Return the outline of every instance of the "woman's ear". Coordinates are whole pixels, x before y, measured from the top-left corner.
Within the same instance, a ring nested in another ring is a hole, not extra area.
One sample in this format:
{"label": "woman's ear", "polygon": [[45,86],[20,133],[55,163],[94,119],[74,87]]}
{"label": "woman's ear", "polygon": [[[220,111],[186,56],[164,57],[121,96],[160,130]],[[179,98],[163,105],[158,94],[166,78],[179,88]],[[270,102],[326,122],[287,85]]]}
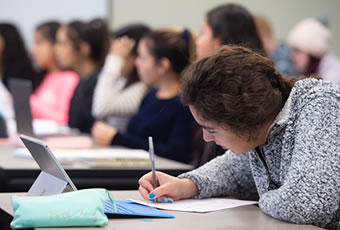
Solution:
{"label": "woman's ear", "polygon": [[164,58],[164,57],[160,59],[158,64],[159,68],[161,74],[165,74],[167,72],[171,71],[171,64],[169,59],[168,58]]}

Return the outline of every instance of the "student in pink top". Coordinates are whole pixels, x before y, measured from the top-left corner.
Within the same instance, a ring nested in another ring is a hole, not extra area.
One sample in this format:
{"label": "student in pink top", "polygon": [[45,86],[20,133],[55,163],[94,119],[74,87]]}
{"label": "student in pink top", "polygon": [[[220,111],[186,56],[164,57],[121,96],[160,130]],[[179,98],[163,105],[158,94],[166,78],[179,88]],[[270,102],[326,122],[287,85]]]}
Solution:
{"label": "student in pink top", "polygon": [[79,79],[78,75],[76,73],[69,71],[61,71],[56,64],[54,51],[54,47],[56,40],[56,33],[61,24],[52,21],[46,23],[40,24],[36,29],[34,33],[34,45],[32,49],[32,56],[37,65],[46,73],[42,83],[33,95],[31,96],[30,101],[32,113],[34,119],[47,119],[56,121],[58,125],[67,125],[68,119],[68,113],[70,101],[76,86],[77,86]]}

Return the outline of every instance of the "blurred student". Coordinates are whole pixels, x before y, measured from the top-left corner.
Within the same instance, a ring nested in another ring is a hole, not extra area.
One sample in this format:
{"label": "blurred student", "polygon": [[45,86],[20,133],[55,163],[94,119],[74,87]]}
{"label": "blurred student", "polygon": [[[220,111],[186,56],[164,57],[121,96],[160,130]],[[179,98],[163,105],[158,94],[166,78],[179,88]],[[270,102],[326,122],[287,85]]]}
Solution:
{"label": "blurred student", "polygon": [[[196,42],[198,59],[216,52],[223,45],[241,45],[262,53],[264,52],[263,46],[257,31],[254,19],[250,12],[242,6],[237,4],[223,4],[212,9],[207,13],[202,23],[201,32]],[[198,165],[202,164],[219,155],[223,154],[225,150],[213,143],[205,143],[205,150],[201,154],[202,156],[198,163]]]}
{"label": "blurred student", "polygon": [[228,44],[241,45],[259,52],[263,52],[263,47],[255,25],[255,22],[253,17],[247,9],[237,4],[225,4],[209,10],[201,26],[201,32],[199,37],[196,42],[198,59],[216,52],[222,45]]}
{"label": "blurred student", "polygon": [[45,76],[42,82],[30,99],[30,103],[33,117],[35,119],[43,119],[54,120],[60,125],[67,125],[68,121],[68,114],[70,101],[76,86],[78,85],[79,77],[74,72],[68,71],[61,71],[57,65],[55,55],[56,33],[60,26],[58,22],[51,21],[38,25],[34,33],[34,44],[32,50],[32,55],[35,62],[42,71]]}
{"label": "blurred student", "polygon": [[295,76],[297,73],[291,59],[291,50],[287,44],[283,42],[278,42],[273,38],[273,34],[272,27],[269,21],[265,17],[260,15],[255,15],[255,21],[257,28],[259,34],[265,51],[267,55],[274,63],[275,68],[282,73],[291,76]]}
{"label": "blurred student", "polygon": [[34,89],[39,85],[41,78],[34,69],[30,58],[26,49],[22,38],[18,30],[15,25],[7,23],[0,23],[0,93],[0,112],[3,116],[8,130],[8,135],[11,136],[15,135],[16,131],[14,118],[15,118],[13,103],[12,97],[8,89],[9,85],[9,81],[12,79],[23,79],[31,81]]}
{"label": "blurred student", "polygon": [[237,46],[225,46],[215,54],[201,59],[188,67],[184,75],[181,98],[183,103],[188,105],[196,121],[202,126],[204,140],[213,141],[229,150],[223,155],[218,157],[199,168],[176,177],[157,172],[156,176],[159,186],[153,188],[151,172],[139,179],[141,195],[146,199],[161,202],[171,202],[182,199],[232,196],[243,199],[259,199],[259,208],[266,214],[278,220],[299,224],[308,224],[335,230],[339,229],[340,219],[340,122],[339,118],[340,98],[340,88],[333,83],[310,78],[302,79],[282,76],[274,67],[272,61],[249,49]]}
{"label": "blurred student", "polygon": [[340,84],[340,60],[335,55],[330,52],[330,45],[331,33],[329,29],[316,19],[310,18],[301,21],[292,28],[288,35],[288,43],[292,48],[292,60],[298,72],[307,76],[316,75],[325,80]]}
{"label": "blurred student", "polygon": [[69,69],[74,71],[79,75],[80,80],[75,90],[70,103],[69,112],[69,119],[68,123],[69,127],[78,129],[81,133],[89,133],[94,122],[94,118],[92,114],[93,95],[95,86],[109,48],[109,35],[107,25],[102,19],[95,19],[87,23],[76,21],[72,22],[59,28],[57,33],[56,56],[58,65],[65,69]]}
{"label": "blurred student", "polygon": [[9,80],[12,78],[16,78],[30,80],[32,83],[34,91],[38,87],[41,81],[41,76],[34,70],[32,62],[24,44],[23,40],[18,30],[14,24],[6,23],[0,23],[0,70],[1,80],[8,89]]}
{"label": "blurred student", "polygon": [[153,31],[144,37],[140,42],[138,48],[138,56],[136,60],[137,69],[143,83],[156,89],[151,90],[144,98],[136,115],[132,117],[128,125],[127,132],[123,134],[105,123],[99,122],[94,125],[92,133],[95,142],[99,145],[107,146],[110,145],[117,145],[132,148],[148,150],[148,137],[152,136],[154,141],[155,153],[160,156],[182,162],[189,163],[192,158],[193,119],[188,108],[182,105],[179,98],[179,94],[181,83],[181,73],[184,69],[195,57],[195,49],[194,40],[191,33],[186,29],[180,32],[171,30],[157,30]]}
{"label": "blurred student", "polygon": [[98,120],[105,120],[113,127],[117,128],[118,131],[125,132],[129,120],[138,110],[142,99],[147,91],[147,87],[144,83],[140,81],[138,73],[135,65],[135,61],[137,56],[137,49],[140,39],[151,30],[146,26],[142,24],[132,24],[123,27],[114,32],[110,52],[106,59],[103,69],[99,76],[98,81],[95,88],[92,109],[93,116]]}

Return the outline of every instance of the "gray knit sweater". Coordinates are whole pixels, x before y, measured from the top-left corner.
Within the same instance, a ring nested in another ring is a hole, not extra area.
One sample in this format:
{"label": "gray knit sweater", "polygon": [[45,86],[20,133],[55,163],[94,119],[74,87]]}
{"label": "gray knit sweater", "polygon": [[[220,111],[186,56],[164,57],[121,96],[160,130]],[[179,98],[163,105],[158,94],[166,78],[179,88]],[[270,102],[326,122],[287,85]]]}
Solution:
{"label": "gray knit sweater", "polygon": [[181,175],[178,177],[192,179],[198,187],[199,191],[198,198],[222,196],[233,196],[243,198],[251,197],[258,194],[260,198],[259,205],[263,212],[277,219],[293,223],[304,224],[310,224],[329,229],[340,229],[340,97],[340,87],[329,82],[313,79],[305,79],[296,83],[284,107],[274,121],[269,130],[266,143],[262,148],[268,171],[256,150],[252,150],[242,155],[234,154],[230,151],[195,170]]}

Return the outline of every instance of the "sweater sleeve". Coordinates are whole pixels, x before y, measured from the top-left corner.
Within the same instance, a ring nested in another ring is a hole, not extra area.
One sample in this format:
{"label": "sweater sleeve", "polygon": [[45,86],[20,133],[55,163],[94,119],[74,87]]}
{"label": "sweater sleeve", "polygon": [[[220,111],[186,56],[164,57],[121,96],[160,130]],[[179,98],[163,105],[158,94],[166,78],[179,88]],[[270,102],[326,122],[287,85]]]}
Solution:
{"label": "sweater sleeve", "polygon": [[314,224],[320,226],[324,226],[331,221],[335,212],[339,207],[340,199],[340,140],[339,136],[340,130],[340,124],[339,113],[340,109],[339,102],[335,100],[327,100],[323,97],[319,97],[308,104],[300,112],[294,124],[295,140],[291,162],[283,184],[279,189],[269,191],[261,196],[259,203],[260,208],[267,214],[277,219],[294,223],[305,224]]}
{"label": "sweater sleeve", "polygon": [[231,196],[244,199],[257,199],[258,196],[254,180],[252,174],[249,162],[248,153],[242,154],[234,154],[229,150],[223,155],[217,157],[197,169],[187,173],[181,174],[178,178],[190,178],[197,186],[200,194],[195,198],[221,197],[222,196]]}
{"label": "sweater sleeve", "polygon": [[[186,109],[180,109],[176,115],[176,118],[167,143],[157,143],[154,139],[154,149],[156,154],[160,156],[179,161],[189,163],[191,159],[192,153],[193,122],[190,112]],[[131,148],[136,148],[141,149],[148,150],[148,138],[127,134],[117,133],[112,141],[112,145],[118,145],[125,146]]]}
{"label": "sweater sleeve", "polygon": [[107,117],[111,115],[124,116],[129,116],[133,115],[137,111],[141,101],[147,89],[147,87],[141,82],[137,82],[131,85],[125,89],[119,90],[115,90],[114,86],[120,78],[120,72],[124,64],[124,60],[118,56],[114,55],[108,55],[106,59],[104,67],[100,75],[95,89],[92,110],[92,115],[99,119]]}

